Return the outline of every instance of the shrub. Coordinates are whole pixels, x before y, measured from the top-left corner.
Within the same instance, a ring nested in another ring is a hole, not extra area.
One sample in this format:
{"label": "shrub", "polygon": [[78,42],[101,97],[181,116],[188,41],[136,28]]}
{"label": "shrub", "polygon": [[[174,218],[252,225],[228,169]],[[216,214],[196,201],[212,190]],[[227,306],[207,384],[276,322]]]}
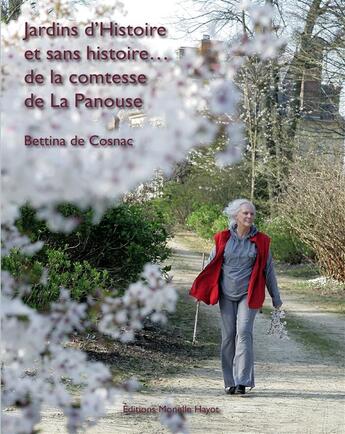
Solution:
{"label": "shrub", "polygon": [[211,238],[215,234],[213,226],[217,220],[219,225],[220,220],[221,208],[216,205],[202,205],[199,209],[190,214],[187,220],[187,225],[197,233],[201,237],[207,239]]}
{"label": "shrub", "polygon": [[227,229],[228,229],[229,220],[228,217],[223,214],[221,214],[214,221],[211,228],[212,234],[213,235],[220,231]]}
{"label": "shrub", "polygon": [[[106,291],[113,285],[108,272],[104,270],[100,271],[92,267],[87,261],[77,262],[71,261],[65,253],[59,250],[46,249],[46,255],[47,259],[44,263],[32,257],[25,256],[18,249],[12,249],[9,255],[2,258],[2,266],[6,270],[15,278],[20,282],[31,284],[32,288],[29,294],[24,295],[23,299],[27,304],[40,310],[48,308],[51,302],[57,300],[60,292],[60,286],[70,290],[72,299],[79,301],[84,301],[87,295],[95,295],[98,290]],[[45,277],[45,268],[48,274]]]}
{"label": "shrub", "polygon": [[43,263],[47,261],[46,247],[55,250],[63,251],[71,261],[88,262],[90,266],[99,270],[107,270],[110,276],[115,283],[117,288],[124,288],[128,283],[136,280],[141,272],[145,263],[150,262],[154,263],[164,261],[169,256],[170,251],[167,247],[168,232],[163,215],[159,210],[148,204],[121,204],[107,211],[98,224],[93,224],[93,217],[94,213],[91,209],[84,211],[70,204],[61,205],[59,209],[65,217],[72,216],[78,218],[81,222],[74,231],[68,234],[64,233],[55,233],[49,230],[45,223],[36,219],[36,211],[28,206],[23,208],[21,212],[21,218],[17,221],[17,225],[20,230],[30,236],[33,241],[44,240],[47,246],[35,257]]}
{"label": "shrub", "polygon": [[223,137],[219,137],[211,146],[198,148],[191,151],[187,160],[175,167],[173,178],[168,181],[164,182],[162,201],[165,205],[169,213],[174,224],[186,225],[187,219],[193,212],[198,210],[202,205],[216,205],[223,209],[226,205],[228,201],[237,197],[248,197],[250,190],[250,169],[247,164],[242,163],[233,166],[221,167],[217,166],[215,157],[215,153],[224,148],[226,142]]}
{"label": "shrub", "polygon": [[258,223],[258,229],[268,234],[271,238],[271,249],[274,259],[293,264],[298,264],[308,257],[313,257],[313,253],[310,248],[297,237],[294,233],[286,220],[282,217],[277,217],[267,221]]}
{"label": "shrub", "polygon": [[308,158],[296,162],[294,167],[291,171],[286,188],[286,192],[282,199],[280,206],[280,211],[290,226],[302,241],[314,251],[321,270],[326,276],[344,282],[345,278],[345,176],[342,161],[325,160],[313,155]]}
{"label": "shrub", "polygon": [[200,206],[200,197],[196,193],[198,192],[192,192],[190,186],[172,181],[170,181],[165,186],[162,198],[156,200],[164,211],[167,221],[174,225],[179,224],[184,226],[189,215]]}

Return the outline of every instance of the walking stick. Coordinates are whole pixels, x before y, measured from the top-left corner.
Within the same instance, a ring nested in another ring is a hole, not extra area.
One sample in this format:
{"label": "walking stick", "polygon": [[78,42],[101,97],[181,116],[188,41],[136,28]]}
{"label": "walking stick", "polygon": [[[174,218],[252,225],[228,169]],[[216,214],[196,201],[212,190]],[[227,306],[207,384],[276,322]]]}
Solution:
{"label": "walking stick", "polygon": [[[196,341],[196,335],[198,318],[200,302],[200,300],[197,300],[196,307],[195,319],[193,335],[192,345],[195,345]],[[201,270],[205,269],[204,268],[205,258],[205,253],[203,253],[202,256],[202,265]]]}

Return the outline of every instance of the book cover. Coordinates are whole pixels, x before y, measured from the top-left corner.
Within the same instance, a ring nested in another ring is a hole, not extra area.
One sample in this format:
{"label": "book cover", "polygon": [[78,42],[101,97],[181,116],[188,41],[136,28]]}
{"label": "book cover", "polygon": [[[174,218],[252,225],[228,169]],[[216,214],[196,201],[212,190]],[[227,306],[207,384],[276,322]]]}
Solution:
{"label": "book cover", "polygon": [[4,433],[98,433],[219,432],[270,433],[341,432],[343,417],[341,377],[344,357],[342,323],[345,274],[344,81],[344,12],[341,0],[239,1],[235,0],[145,1],[4,0],[1,4],[2,18],[1,96],[2,164],[2,428]]}

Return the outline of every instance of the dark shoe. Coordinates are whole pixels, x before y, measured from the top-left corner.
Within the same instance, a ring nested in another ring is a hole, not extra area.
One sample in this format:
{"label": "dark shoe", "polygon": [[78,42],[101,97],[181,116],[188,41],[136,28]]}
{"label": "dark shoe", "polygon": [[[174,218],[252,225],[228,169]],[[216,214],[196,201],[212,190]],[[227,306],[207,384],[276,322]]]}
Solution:
{"label": "dark shoe", "polygon": [[236,393],[239,394],[245,394],[245,386],[241,385],[238,385],[236,388]]}
{"label": "dark shoe", "polygon": [[230,386],[232,387],[225,387],[225,393],[228,394],[235,394],[236,388],[235,386]]}

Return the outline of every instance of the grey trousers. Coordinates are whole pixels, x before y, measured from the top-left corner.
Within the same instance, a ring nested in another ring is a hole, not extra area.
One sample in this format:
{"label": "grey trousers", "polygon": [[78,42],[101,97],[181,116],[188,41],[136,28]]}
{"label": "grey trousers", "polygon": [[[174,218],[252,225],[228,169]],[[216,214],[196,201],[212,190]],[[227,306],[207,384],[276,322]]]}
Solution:
{"label": "grey trousers", "polygon": [[255,387],[254,378],[254,363],[253,340],[253,328],[255,316],[259,309],[250,309],[247,305],[247,295],[245,295],[238,301],[232,301],[224,297],[224,295],[220,293],[219,303],[221,318],[222,341],[221,346],[221,361],[225,387],[241,385],[251,387]]}

